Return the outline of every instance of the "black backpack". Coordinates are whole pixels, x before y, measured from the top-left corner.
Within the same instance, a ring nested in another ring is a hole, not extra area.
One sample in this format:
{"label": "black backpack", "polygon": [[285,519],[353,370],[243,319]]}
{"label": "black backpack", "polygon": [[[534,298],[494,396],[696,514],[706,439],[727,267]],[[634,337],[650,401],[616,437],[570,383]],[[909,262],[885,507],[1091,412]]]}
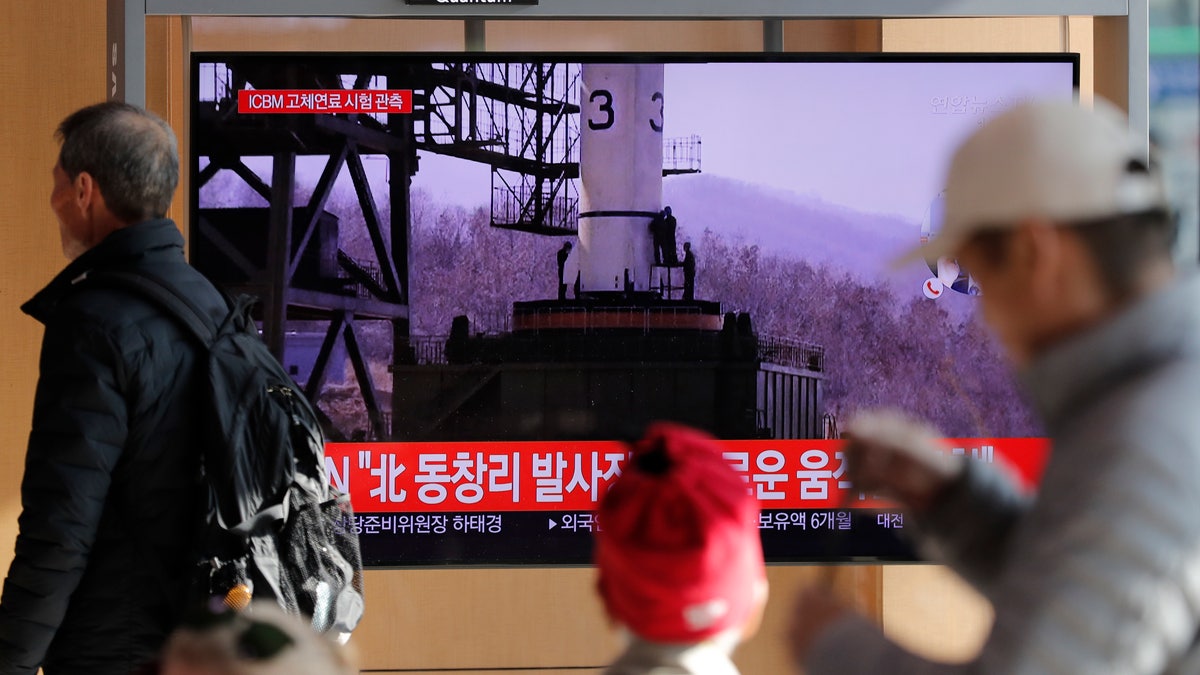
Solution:
{"label": "black backpack", "polygon": [[256,302],[245,295],[236,298],[222,323],[214,329],[211,318],[166,281],[147,272],[103,271],[88,277],[93,284],[124,290],[151,301],[184,326],[207,350],[200,415],[207,421],[202,427],[201,479],[207,498],[199,528],[192,588],[194,600],[208,602],[217,597],[239,610],[253,598],[273,598],[288,612],[309,618],[315,630],[346,637],[360,621],[364,607],[361,558],[349,497],[330,486],[324,462],[324,437],[312,406],[262,341],[249,311]]}

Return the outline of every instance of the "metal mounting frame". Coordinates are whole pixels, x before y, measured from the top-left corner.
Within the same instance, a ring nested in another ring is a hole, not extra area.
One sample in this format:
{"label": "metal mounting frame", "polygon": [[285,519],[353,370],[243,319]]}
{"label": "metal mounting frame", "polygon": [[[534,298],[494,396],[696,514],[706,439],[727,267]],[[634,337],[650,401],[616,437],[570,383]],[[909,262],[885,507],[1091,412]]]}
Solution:
{"label": "metal mounting frame", "polygon": [[701,3],[691,0],[540,0],[539,5],[408,5],[399,0],[108,0],[108,30],[110,97],[144,105],[146,52],[145,23],[146,16],[244,16],[463,19],[467,51],[484,51],[483,20],[529,19],[602,20],[720,19],[757,20],[764,22],[764,51],[782,50],[782,19],[846,18],[851,19],[1059,16],[1128,17],[1128,109],[1130,126],[1148,146],[1149,114],[1149,0],[801,0],[719,0]]}

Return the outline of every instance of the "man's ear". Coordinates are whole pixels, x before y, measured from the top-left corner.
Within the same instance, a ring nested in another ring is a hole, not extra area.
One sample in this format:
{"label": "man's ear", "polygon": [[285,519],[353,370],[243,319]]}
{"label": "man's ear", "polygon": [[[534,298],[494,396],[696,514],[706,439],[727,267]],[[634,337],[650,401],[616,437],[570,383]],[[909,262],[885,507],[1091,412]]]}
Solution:
{"label": "man's ear", "polygon": [[84,170],[76,177],[74,184],[78,201],[77,203],[82,213],[87,214],[93,222],[104,223],[101,231],[97,233],[101,240],[111,229],[115,229],[121,225],[114,226],[111,222],[116,218],[111,212],[95,178]]}
{"label": "man's ear", "polygon": [[72,182],[73,190],[73,195],[79,208],[83,212],[87,212],[93,204],[98,193],[98,190],[94,179],[87,171],[81,171],[76,176]]}

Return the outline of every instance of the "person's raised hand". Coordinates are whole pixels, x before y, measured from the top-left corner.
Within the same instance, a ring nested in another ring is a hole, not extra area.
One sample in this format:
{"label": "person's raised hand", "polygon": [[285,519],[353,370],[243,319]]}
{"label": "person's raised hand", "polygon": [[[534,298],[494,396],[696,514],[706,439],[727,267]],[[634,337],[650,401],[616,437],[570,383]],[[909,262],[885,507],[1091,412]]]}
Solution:
{"label": "person's raised hand", "polygon": [[893,500],[911,511],[919,512],[928,508],[942,492],[963,470],[963,458],[950,455],[941,450],[941,437],[934,429],[890,409],[858,414],[847,427],[845,453],[847,476],[856,490]]}

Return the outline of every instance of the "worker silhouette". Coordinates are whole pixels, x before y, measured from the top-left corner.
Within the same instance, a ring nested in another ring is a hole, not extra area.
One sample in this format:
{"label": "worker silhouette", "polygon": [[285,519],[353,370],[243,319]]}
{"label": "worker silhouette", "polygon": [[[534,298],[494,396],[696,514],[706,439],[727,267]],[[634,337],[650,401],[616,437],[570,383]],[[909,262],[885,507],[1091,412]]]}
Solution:
{"label": "worker silhouette", "polygon": [[567,260],[572,250],[572,244],[569,242],[564,242],[562,246],[557,253],[558,287],[558,300],[566,300],[567,283],[564,274]]}
{"label": "worker silhouette", "polygon": [[683,245],[684,254],[682,262],[683,272],[683,300],[694,300],[695,274],[695,256],[692,251],[690,242],[685,242]]}
{"label": "worker silhouette", "polygon": [[677,222],[672,213],[670,206],[666,206],[650,221],[649,228],[653,241],[655,265],[663,265],[674,266],[679,264],[676,248],[676,232]]}

